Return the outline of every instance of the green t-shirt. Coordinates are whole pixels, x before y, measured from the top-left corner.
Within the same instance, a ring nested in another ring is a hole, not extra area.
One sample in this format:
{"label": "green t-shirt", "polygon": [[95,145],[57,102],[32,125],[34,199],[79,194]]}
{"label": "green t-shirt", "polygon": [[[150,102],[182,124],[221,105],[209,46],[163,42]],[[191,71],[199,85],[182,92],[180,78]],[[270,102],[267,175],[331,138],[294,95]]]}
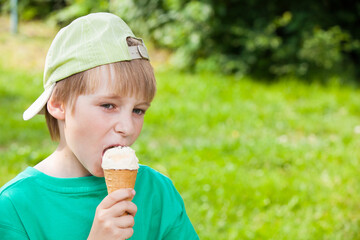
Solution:
{"label": "green t-shirt", "polygon": [[[29,167],[0,189],[0,233],[1,239],[68,239],[86,239],[90,231],[97,206],[107,194],[104,178],[92,176],[76,178],[57,178],[49,176],[33,168]],[[186,213],[183,201],[170,179],[149,167],[141,165],[138,172],[135,186],[136,194],[133,200],[138,209],[135,219],[134,232],[131,240],[142,239],[146,240],[157,239],[199,239]]]}

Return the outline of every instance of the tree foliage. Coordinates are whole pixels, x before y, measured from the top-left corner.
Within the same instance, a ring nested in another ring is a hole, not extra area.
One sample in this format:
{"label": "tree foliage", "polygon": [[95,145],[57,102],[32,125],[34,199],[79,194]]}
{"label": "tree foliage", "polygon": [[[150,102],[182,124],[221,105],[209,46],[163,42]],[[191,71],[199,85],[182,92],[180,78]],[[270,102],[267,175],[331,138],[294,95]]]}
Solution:
{"label": "tree foliage", "polygon": [[306,77],[316,75],[344,73],[355,74],[359,77],[360,72],[356,67],[360,62],[360,32],[358,28],[360,21],[360,2],[327,0],[323,1],[289,1],[281,0],[271,1],[249,0],[226,0],[222,1],[208,0],[191,1],[179,0],[112,0],[111,9],[122,17],[132,26],[143,34],[150,36],[152,40],[160,46],[175,50],[173,61],[177,67],[188,69],[216,71],[226,73],[251,74],[266,76],[278,76],[290,74]]}
{"label": "tree foliage", "polygon": [[[296,75],[301,77],[320,76],[325,76],[329,74],[338,74],[360,78],[360,71],[357,67],[360,62],[360,32],[358,28],[360,21],[360,2],[347,0],[341,1],[330,0],[316,1],[291,1],[279,0],[271,1],[249,0],[224,0],[220,1],[210,0],[103,0],[96,1],[86,0],[59,0],[35,1],[23,0],[20,5],[23,16],[43,17],[48,16],[62,26],[77,17],[91,12],[104,11],[109,11],[119,15],[131,26],[137,34],[151,39],[157,46],[167,48],[174,51],[172,62],[177,68],[199,71],[213,71],[231,74],[250,74],[268,77],[287,75]],[[47,7],[38,7],[45,2]]]}

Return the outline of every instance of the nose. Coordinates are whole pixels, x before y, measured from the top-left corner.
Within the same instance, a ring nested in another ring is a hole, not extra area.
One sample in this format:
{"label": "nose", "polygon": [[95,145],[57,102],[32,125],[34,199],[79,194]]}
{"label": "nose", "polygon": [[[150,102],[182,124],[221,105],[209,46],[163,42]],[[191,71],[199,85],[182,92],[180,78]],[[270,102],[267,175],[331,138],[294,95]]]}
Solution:
{"label": "nose", "polygon": [[120,134],[123,136],[129,136],[134,133],[134,125],[133,120],[131,116],[131,114],[121,114],[117,119],[115,125],[114,130],[115,128],[115,132]]}

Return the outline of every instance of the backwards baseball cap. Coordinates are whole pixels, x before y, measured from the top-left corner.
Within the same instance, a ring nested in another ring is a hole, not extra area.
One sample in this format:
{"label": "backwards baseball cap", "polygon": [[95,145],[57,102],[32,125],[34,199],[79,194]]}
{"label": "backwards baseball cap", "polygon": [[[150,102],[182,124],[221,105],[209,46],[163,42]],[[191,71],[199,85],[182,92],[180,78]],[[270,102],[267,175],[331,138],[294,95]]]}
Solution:
{"label": "backwards baseball cap", "polygon": [[[75,20],[67,26],[61,29],[55,37],[49,49],[46,57],[43,80],[44,91],[38,98],[23,114],[23,119],[28,120],[39,113],[44,113],[44,108],[52,93],[56,83],[57,82],[74,74],[102,65],[122,61],[129,61],[135,59],[149,59],[146,47],[140,38],[136,38],[131,30],[123,20],[117,16],[109,13],[94,13],[79,18]],[[127,41],[128,36],[137,39],[143,44],[136,46],[128,46]]]}

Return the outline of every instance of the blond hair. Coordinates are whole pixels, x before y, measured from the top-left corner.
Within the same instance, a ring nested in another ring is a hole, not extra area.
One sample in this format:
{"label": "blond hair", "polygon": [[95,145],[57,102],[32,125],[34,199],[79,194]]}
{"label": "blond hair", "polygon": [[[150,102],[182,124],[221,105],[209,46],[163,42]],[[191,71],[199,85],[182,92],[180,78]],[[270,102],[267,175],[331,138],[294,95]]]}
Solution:
{"label": "blond hair", "polygon": [[[103,70],[108,71],[110,77],[101,81],[108,81],[108,85],[114,93],[124,96],[131,96],[135,95],[137,98],[142,99],[150,103],[155,96],[156,88],[156,82],[152,66],[148,60],[142,59],[137,59],[135,60],[117,62],[99,66],[73,75],[58,82],[57,83],[52,94],[53,99],[57,101],[61,101],[64,105],[74,111],[74,104],[78,96],[86,94],[94,93],[99,86],[105,82],[100,82],[100,75]],[[50,135],[52,140],[57,141],[60,139],[60,133],[57,119],[50,114],[45,105],[45,116]],[[128,39],[128,46],[137,45],[137,40]]]}

